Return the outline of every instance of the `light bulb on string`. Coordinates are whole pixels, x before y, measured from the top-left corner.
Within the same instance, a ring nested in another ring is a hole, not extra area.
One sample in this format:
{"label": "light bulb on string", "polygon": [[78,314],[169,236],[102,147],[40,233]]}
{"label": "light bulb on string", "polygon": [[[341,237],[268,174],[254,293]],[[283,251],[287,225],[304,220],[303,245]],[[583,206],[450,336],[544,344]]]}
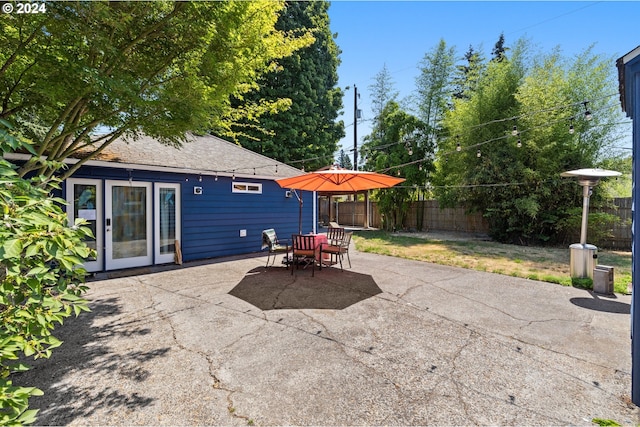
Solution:
{"label": "light bulb on string", "polygon": [[516,144],[518,148],[521,148],[522,147],[522,143],[520,138],[518,138],[517,143],[518,144]]}
{"label": "light bulb on string", "polygon": [[571,118],[571,120],[569,128],[569,132],[570,134],[574,134],[575,131],[573,122],[573,118]]}
{"label": "light bulb on string", "polygon": [[518,133],[517,126],[515,125],[514,124],[513,128],[512,132],[511,132],[513,136],[516,136]]}
{"label": "light bulb on string", "polygon": [[461,150],[461,146],[459,142],[458,142],[456,147],[456,151],[460,152]]}
{"label": "light bulb on string", "polygon": [[476,154],[478,158],[481,157],[481,152],[478,148],[477,153],[478,154]]}
{"label": "light bulb on string", "polygon": [[585,114],[584,112],[585,118],[588,121],[592,120],[592,115],[590,111],[588,110],[587,105],[589,101],[584,101],[583,103],[585,110]]}

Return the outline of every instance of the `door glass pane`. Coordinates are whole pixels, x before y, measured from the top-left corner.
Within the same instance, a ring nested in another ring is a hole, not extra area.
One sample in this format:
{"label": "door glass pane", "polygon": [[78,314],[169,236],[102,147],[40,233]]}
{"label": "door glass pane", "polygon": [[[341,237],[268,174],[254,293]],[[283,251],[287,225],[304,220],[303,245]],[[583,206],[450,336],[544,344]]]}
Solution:
{"label": "door glass pane", "polygon": [[146,201],[147,193],[147,189],[143,187],[119,186],[114,186],[112,189],[112,246],[113,259],[127,258],[132,257],[147,256],[147,210],[147,205]]}
{"label": "door glass pane", "polygon": [[[75,184],[73,189],[74,193],[74,213],[73,217],[77,219],[81,218],[86,220],[88,224],[86,226],[91,229],[94,237],[93,238],[85,237],[84,240],[88,247],[94,250],[98,249],[97,248],[96,240],[97,232],[96,189],[96,185],[79,184]],[[95,261],[95,258],[92,258],[87,261]]]}
{"label": "door glass pane", "polygon": [[176,226],[176,208],[175,204],[176,198],[176,190],[173,188],[159,188],[159,203],[160,207],[159,211],[160,239],[160,254],[170,254],[175,252]]}

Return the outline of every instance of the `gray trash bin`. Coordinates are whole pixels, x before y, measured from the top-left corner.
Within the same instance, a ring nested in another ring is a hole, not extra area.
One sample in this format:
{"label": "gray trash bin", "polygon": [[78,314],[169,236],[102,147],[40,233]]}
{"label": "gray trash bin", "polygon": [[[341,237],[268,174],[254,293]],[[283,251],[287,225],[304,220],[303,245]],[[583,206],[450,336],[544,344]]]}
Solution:
{"label": "gray trash bin", "polygon": [[610,266],[602,265],[598,265],[594,268],[593,275],[593,291],[597,293],[609,295],[615,293],[613,292],[614,286],[614,267]]}
{"label": "gray trash bin", "polygon": [[595,266],[597,263],[597,247],[593,245],[577,243],[570,245],[570,274],[572,278],[589,278],[593,279],[593,273]]}

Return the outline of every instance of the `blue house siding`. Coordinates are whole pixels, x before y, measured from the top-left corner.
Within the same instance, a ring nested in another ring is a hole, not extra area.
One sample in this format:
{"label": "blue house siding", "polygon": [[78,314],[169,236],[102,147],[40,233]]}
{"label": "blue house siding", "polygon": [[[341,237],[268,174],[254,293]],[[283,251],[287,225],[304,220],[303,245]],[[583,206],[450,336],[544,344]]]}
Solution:
{"label": "blue house siding", "polygon": [[[190,191],[183,192],[183,259],[192,260],[260,251],[262,230],[274,227],[280,239],[287,239],[298,230],[299,203],[295,197],[285,198],[285,191],[275,181],[238,178],[235,182],[262,183],[262,194],[232,193],[231,188],[234,181],[227,177],[220,177],[216,182],[209,178],[197,183],[202,189],[202,194],[197,195]],[[306,193],[304,197],[303,214],[303,231],[308,232],[312,230],[312,193]],[[246,230],[246,237],[240,237],[240,230]]]}
{"label": "blue house siding", "polygon": [[[280,239],[290,239],[291,235],[298,232],[299,204],[295,196],[285,197],[285,189],[281,188],[274,180],[239,176],[234,181],[233,177],[190,174],[93,166],[83,166],[72,178],[100,179],[104,188],[105,180],[113,180],[160,183],[176,183],[180,185],[181,216],[181,236],[180,241],[183,261],[191,261],[209,258],[257,252],[261,250],[261,233],[263,229],[274,228]],[[302,215],[302,229],[305,233],[313,230],[313,192],[300,192],[304,201]],[[262,184],[262,194],[232,192],[232,184],[239,183]],[[202,189],[200,194],[194,194],[194,186]],[[245,230],[247,234],[241,238],[241,230]],[[103,193],[103,206],[107,195]]]}
{"label": "blue house siding", "polygon": [[639,219],[638,214],[638,204],[640,200],[640,186],[637,181],[640,176],[640,120],[637,120],[640,116],[640,55],[637,47],[635,52],[635,56],[624,63],[622,58],[618,59],[623,107],[633,122],[632,141],[633,146],[632,153],[633,174],[632,187],[632,281],[634,285],[632,295],[631,323],[632,351],[632,400],[634,404],[640,405],[640,294],[636,289],[638,287],[640,271],[640,257],[638,253],[640,249],[640,234],[638,230]]}

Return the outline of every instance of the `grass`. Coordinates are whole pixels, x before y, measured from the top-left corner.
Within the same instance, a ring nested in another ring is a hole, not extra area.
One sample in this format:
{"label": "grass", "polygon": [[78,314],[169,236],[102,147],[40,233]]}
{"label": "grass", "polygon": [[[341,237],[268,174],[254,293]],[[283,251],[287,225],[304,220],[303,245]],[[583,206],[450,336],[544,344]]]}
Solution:
{"label": "grass", "polygon": [[[364,252],[368,252],[445,265],[549,282],[569,286],[573,285],[570,275],[570,252],[568,247],[543,247],[511,245],[485,241],[431,240],[414,237],[403,236],[381,231],[363,231],[355,233],[354,240],[357,250]],[[614,266],[614,292],[627,295],[631,277],[631,252],[602,250],[598,249],[598,264]],[[591,283],[573,280],[575,286],[591,287]]]}

